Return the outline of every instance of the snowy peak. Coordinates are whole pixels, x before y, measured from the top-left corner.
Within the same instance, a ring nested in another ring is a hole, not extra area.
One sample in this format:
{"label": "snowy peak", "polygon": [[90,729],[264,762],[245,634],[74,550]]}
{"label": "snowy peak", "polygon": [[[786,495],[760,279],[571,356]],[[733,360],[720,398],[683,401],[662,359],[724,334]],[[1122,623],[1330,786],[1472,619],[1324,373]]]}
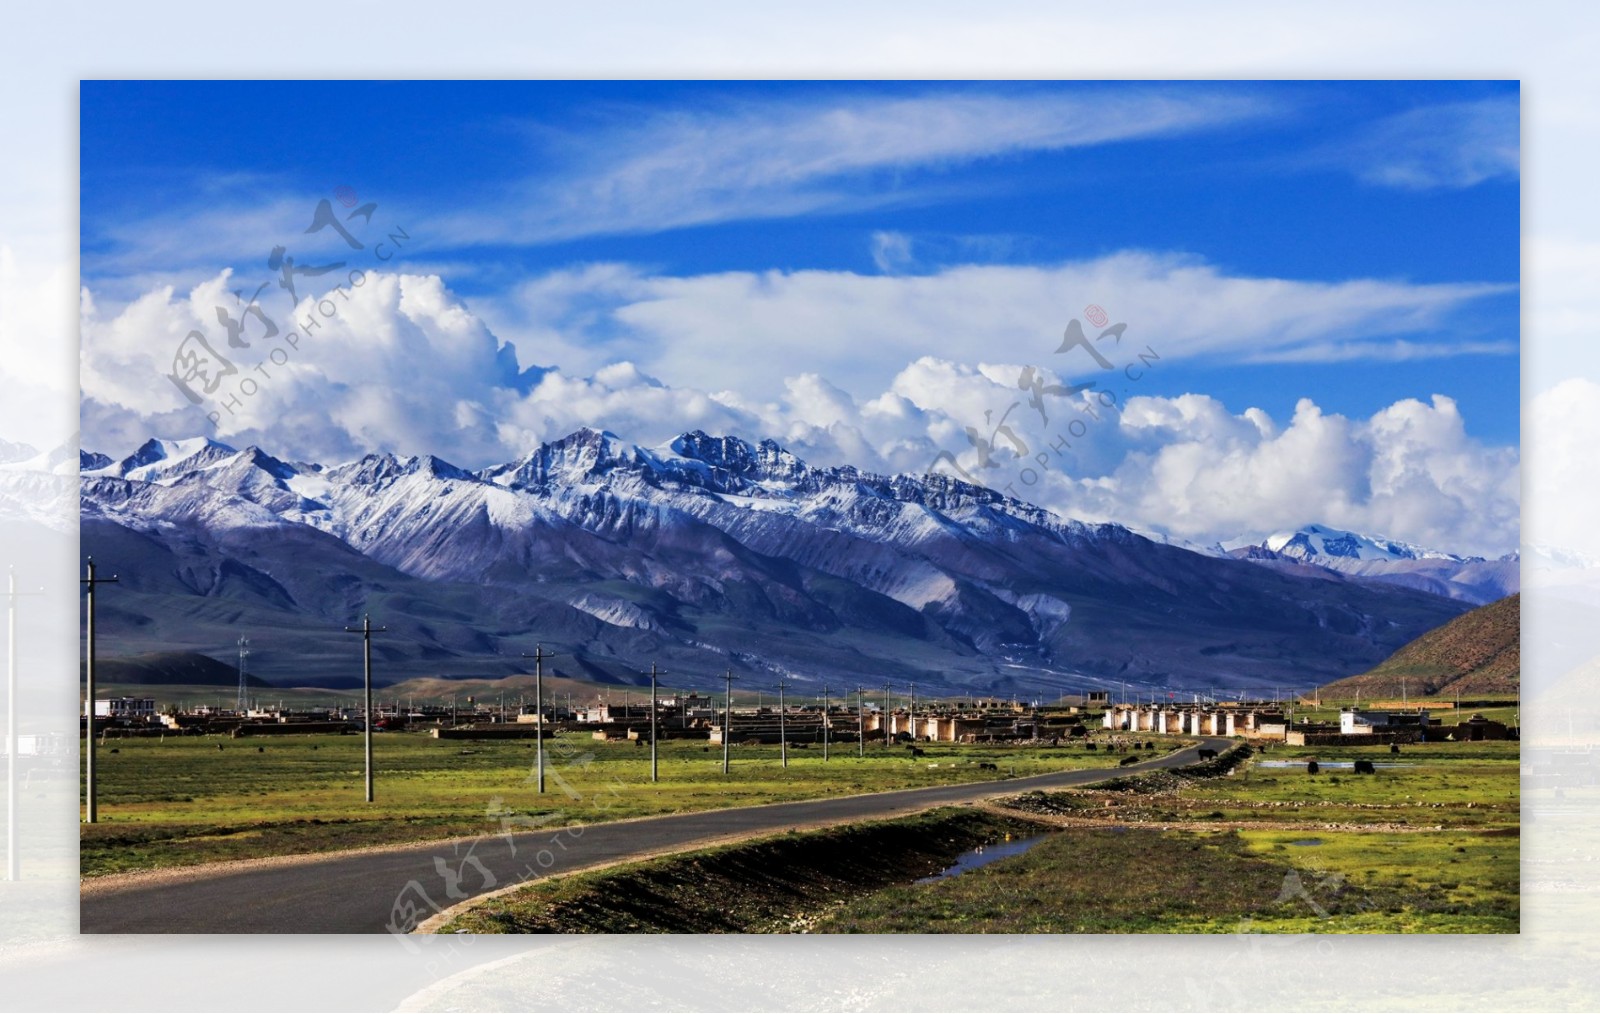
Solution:
{"label": "snowy peak", "polygon": [[0,437],[0,463],[18,462],[30,459],[39,454],[38,450],[31,445],[19,442],[12,442]]}
{"label": "snowy peak", "polygon": [[714,437],[696,429],[675,439],[669,445],[672,454],[681,459],[702,463],[713,469],[713,475],[719,471],[729,477],[759,482],[765,481],[798,482],[808,473],[804,462],[771,439],[763,439],[758,446],[733,436]]}
{"label": "snowy peak", "polygon": [[614,434],[585,427],[565,437],[544,444],[520,460],[490,467],[475,474],[480,479],[513,489],[544,489],[554,485],[590,485],[603,481],[608,474],[618,469],[648,467],[653,456],[635,446],[627,444]]}
{"label": "snowy peak", "polygon": [[103,469],[112,464],[112,460],[108,455],[97,452],[92,452],[80,449],[79,456],[79,471],[91,471]]}
{"label": "snowy peak", "polygon": [[1323,559],[1371,561],[1388,561],[1433,559],[1466,562],[1467,558],[1394,540],[1369,536],[1314,524],[1296,531],[1275,533],[1260,543],[1261,547],[1281,555],[1314,562]]}
{"label": "snowy peak", "polygon": [[367,455],[356,461],[339,466],[326,472],[328,477],[353,486],[381,486],[397,480],[413,476],[450,480],[476,481],[478,477],[433,455],[402,457],[389,453]]}
{"label": "snowy peak", "polygon": [[[114,464],[102,465],[97,469],[88,469],[92,473],[150,482],[159,482],[211,467],[236,456],[238,451],[222,443],[203,437],[175,441],[155,438],[148,440],[131,455]],[[105,455],[94,455],[87,461],[99,461]]]}

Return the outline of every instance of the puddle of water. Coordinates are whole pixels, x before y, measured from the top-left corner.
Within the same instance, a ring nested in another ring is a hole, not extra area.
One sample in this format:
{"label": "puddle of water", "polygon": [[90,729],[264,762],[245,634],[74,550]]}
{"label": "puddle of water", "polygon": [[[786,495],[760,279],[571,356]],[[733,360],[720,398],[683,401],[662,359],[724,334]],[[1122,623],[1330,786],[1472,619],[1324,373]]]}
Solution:
{"label": "puddle of water", "polygon": [[1016,838],[979,847],[961,854],[951,866],[937,874],[917,880],[916,884],[931,883],[969,871],[1009,857],[1021,854],[1051,836],[1047,834]]}
{"label": "puddle of water", "polygon": [[[1256,766],[1263,768],[1304,768],[1308,761],[1302,760],[1262,760],[1256,762]],[[1319,769],[1326,770],[1353,769],[1355,763],[1351,761],[1319,761]],[[1375,768],[1409,768],[1417,765],[1409,763],[1388,763],[1374,762]]]}
{"label": "puddle of water", "polygon": [[1293,841],[1288,844],[1296,846],[1318,846],[1324,843],[1320,838],[1308,838]]}

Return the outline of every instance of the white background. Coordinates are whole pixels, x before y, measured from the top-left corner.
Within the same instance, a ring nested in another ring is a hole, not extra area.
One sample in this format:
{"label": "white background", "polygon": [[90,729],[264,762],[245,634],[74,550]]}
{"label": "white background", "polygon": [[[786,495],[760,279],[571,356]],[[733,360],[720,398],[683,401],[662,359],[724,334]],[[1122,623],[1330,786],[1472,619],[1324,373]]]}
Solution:
{"label": "white background", "polygon": [[[1600,243],[1596,239],[1600,18],[1576,4],[1268,3],[706,4],[272,3],[0,4],[0,437],[46,447],[69,441],[76,427],[77,82],[84,77],[359,77],[1508,78],[1524,82],[1524,543],[1550,543],[1599,557],[1600,451]],[[0,886],[0,1009],[227,1010],[662,1009],[1099,1009],[1104,1010],[1593,1009],[1600,992],[1595,921],[1600,822],[1591,808],[1524,794],[1524,934],[1506,938],[1033,938],[429,940],[418,955],[385,938],[79,938],[76,933],[76,805],[70,785],[24,797],[24,881]],[[22,716],[27,729],[72,728],[77,551],[72,484],[40,492],[38,516],[0,528],[0,564],[16,563],[20,585],[42,587],[18,633]],[[1600,599],[1600,572],[1580,567],[1526,574],[1524,665],[1528,756],[1594,744],[1597,626],[1586,618]],[[328,131],[352,111],[328,110]]]}

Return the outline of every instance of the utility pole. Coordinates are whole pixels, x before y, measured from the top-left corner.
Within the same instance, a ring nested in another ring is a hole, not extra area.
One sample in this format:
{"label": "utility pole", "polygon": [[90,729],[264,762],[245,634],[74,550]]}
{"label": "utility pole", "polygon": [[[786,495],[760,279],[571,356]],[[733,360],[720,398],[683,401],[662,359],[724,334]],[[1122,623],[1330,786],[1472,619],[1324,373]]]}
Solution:
{"label": "utility pole", "polygon": [[248,713],[248,707],[246,673],[246,659],[250,653],[248,638],[241,636],[238,640],[238,668],[239,682],[236,708],[242,715]]}
{"label": "utility pole", "polygon": [[[6,665],[5,740],[6,744],[5,843],[5,880],[19,880],[18,861],[16,854],[16,757],[19,747],[16,737],[16,600],[23,595],[43,595],[43,589],[33,592],[17,592],[16,587],[16,568],[6,568]],[[90,739],[94,738],[94,727],[90,725]]]}
{"label": "utility pole", "polygon": [[370,614],[364,614],[362,626],[358,628],[346,626],[344,631],[363,634],[364,680],[364,744],[365,766],[365,801],[369,803],[374,802],[372,737],[373,733],[371,659],[371,634],[386,632],[386,627],[372,628],[370,621]]}
{"label": "utility pole", "polygon": [[864,759],[865,728],[864,719],[864,694],[866,688],[859,686],[854,690],[858,700],[858,758]]}
{"label": "utility pole", "polygon": [[829,710],[829,689],[825,684],[822,689],[823,704],[822,721],[823,749],[823,759],[826,763],[829,758],[829,727],[830,723]]}
{"label": "utility pole", "polygon": [[543,744],[545,735],[544,715],[542,693],[542,661],[553,656],[543,653],[542,643],[537,643],[535,653],[531,656],[524,652],[521,656],[534,658],[535,664],[537,728],[536,745],[536,770],[537,792],[541,794],[545,792],[545,777]]}
{"label": "utility pole", "polygon": [[731,668],[725,671],[726,694],[725,713],[722,731],[722,771],[724,775],[729,774],[730,756],[732,696],[731,682],[739,678],[731,674]]}
{"label": "utility pole", "polygon": [[786,725],[785,716],[784,692],[790,685],[785,682],[781,681],[777,684],[779,695],[780,743],[780,750],[782,767],[788,767]]}
{"label": "utility pole", "polygon": [[85,823],[97,823],[97,791],[95,765],[95,742],[94,729],[95,707],[95,672],[96,650],[95,625],[95,589],[98,584],[117,583],[118,577],[96,578],[94,560],[90,556],[87,560],[87,576],[79,580],[87,590],[86,702],[87,716],[86,720],[87,746],[85,754]]}
{"label": "utility pole", "polygon": [[651,766],[651,782],[658,782],[657,721],[657,679],[659,674],[656,665],[653,661],[651,673],[650,734]]}
{"label": "utility pole", "polygon": [[890,699],[889,695],[891,684],[887,682],[883,684],[884,696],[884,705],[882,718],[880,724],[884,733],[884,742],[887,751],[889,744],[889,735]]}
{"label": "utility pole", "polygon": [[913,681],[909,686],[908,725],[912,741],[914,742],[918,739],[916,731],[914,712],[915,704],[915,684]]}

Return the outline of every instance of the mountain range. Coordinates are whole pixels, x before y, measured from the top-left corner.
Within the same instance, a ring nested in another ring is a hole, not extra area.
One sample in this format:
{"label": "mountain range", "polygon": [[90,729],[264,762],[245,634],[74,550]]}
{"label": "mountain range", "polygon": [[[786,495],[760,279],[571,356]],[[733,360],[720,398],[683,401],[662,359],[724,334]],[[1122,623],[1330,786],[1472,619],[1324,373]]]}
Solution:
{"label": "mountain range", "polygon": [[[639,684],[653,662],[679,685],[708,685],[726,669],[754,681],[788,678],[840,688],[895,682],[944,692],[1047,693],[1096,686],[1170,688],[1309,686],[1370,668],[1403,644],[1465,611],[1471,598],[1450,593],[1448,572],[1474,561],[1388,546],[1384,559],[1338,556],[1345,544],[1325,532],[1208,554],[1144,537],[1116,524],[1086,524],[944,475],[883,476],[848,467],[812,467],[777,444],[690,432],[654,449],[586,428],[505,463],[471,472],[435,457],[373,454],[336,466],[283,460],[256,446],[238,450],[208,439],[150,440],[124,460],[84,451],[79,459],[82,547],[121,579],[99,599],[103,654],[177,650],[224,653],[240,634],[252,637],[254,672],[281,684],[342,684],[360,671],[360,641],[344,629],[366,613],[388,630],[373,637],[373,654],[381,682],[421,676],[499,675],[527,671],[521,655],[542,642],[567,676]],[[1364,572],[1362,566],[1421,566],[1421,576]]]}
{"label": "mountain range", "polygon": [[1221,549],[1229,556],[1271,566],[1291,575],[1306,566],[1415,589],[1477,605],[1495,601],[1520,591],[1520,553],[1513,552],[1494,559],[1457,555],[1384,538],[1376,538],[1317,524],[1297,530],[1276,533],[1257,543],[1234,542],[1231,549]]}

